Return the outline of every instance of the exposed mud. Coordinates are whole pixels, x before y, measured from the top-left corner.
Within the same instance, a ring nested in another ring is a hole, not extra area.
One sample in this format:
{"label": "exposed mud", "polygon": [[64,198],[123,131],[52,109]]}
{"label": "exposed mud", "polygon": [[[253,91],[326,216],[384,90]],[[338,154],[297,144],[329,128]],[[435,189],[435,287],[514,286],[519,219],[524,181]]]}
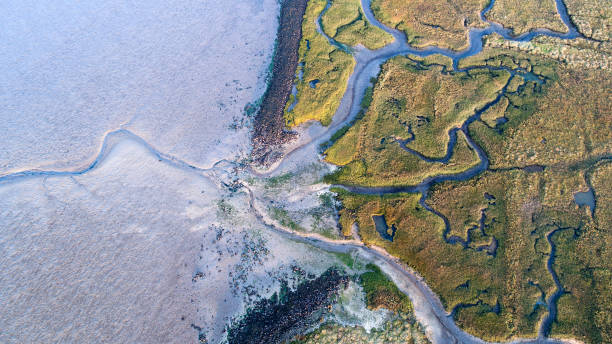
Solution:
{"label": "exposed mud", "polygon": [[276,47],[273,59],[273,64],[270,82],[262,100],[261,106],[255,118],[252,140],[253,144],[252,157],[255,163],[259,165],[269,165],[283,156],[278,150],[279,146],[295,137],[296,133],[289,131],[286,127],[284,117],[284,109],[292,91],[295,73],[299,61],[298,51],[302,33],[302,22],[308,0],[284,0],[281,5]]}

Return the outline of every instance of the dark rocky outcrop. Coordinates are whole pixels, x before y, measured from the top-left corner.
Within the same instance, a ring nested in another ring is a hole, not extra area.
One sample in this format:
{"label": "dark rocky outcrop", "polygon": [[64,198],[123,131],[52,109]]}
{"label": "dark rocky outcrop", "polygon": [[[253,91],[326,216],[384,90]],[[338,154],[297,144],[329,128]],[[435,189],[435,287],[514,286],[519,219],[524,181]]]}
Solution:
{"label": "dark rocky outcrop", "polygon": [[260,108],[256,116],[252,136],[253,149],[252,156],[255,163],[261,165],[268,165],[279,159],[282,155],[278,151],[279,146],[295,137],[295,133],[287,130],[284,117],[284,109],[292,89],[299,58],[298,53],[302,32],[302,23],[308,0],[284,0],[281,5],[280,21],[277,36],[277,40],[270,82],[262,100]]}
{"label": "dark rocky outcrop", "polygon": [[264,299],[257,302],[253,308],[247,311],[246,315],[234,323],[228,331],[228,343],[232,344],[236,343],[245,344],[253,343],[262,344],[282,343],[303,332],[318,322],[321,317],[331,307],[338,292],[348,287],[349,277],[336,268],[330,268],[318,278],[301,283],[295,290],[291,290],[284,284],[279,295],[275,294],[269,299]]}

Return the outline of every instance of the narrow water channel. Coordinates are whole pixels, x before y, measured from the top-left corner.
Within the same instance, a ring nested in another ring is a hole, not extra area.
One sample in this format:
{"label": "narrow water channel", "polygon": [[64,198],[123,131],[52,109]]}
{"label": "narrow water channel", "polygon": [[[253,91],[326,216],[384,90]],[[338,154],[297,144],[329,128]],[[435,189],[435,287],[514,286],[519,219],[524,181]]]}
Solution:
{"label": "narrow water channel", "polygon": [[[483,37],[494,32],[509,40],[518,41],[528,41],[540,35],[569,39],[578,37],[577,31],[572,25],[562,0],[556,0],[559,13],[569,29],[568,33],[558,33],[543,29],[539,29],[517,37],[512,37],[510,31],[491,21],[486,29],[470,29],[468,48],[458,52],[437,47],[419,49],[411,47],[406,41],[404,34],[383,25],[374,17],[370,8],[370,0],[361,0],[365,16],[373,24],[392,34],[396,41],[385,47],[375,51],[364,49],[352,51],[357,62],[354,73],[351,77],[340,107],[336,113],[330,126],[322,133],[309,142],[288,153],[279,164],[264,173],[253,173],[259,175],[270,175],[281,168],[285,162],[297,156],[296,152],[309,146],[317,146],[328,139],[337,130],[351,121],[359,110],[359,103],[366,89],[370,84],[370,78],[376,75],[381,65],[390,58],[398,55],[409,54],[420,56],[427,56],[438,53],[453,59],[453,67],[456,71],[459,59],[477,54],[482,50],[482,41]],[[367,247],[356,241],[334,241],[322,237],[300,234],[268,224],[268,227],[294,240],[304,242],[330,252],[357,252],[365,258],[377,264],[389,275],[402,291],[410,297],[414,304],[417,317],[426,327],[436,342],[443,343],[459,342],[468,343],[482,343],[484,342],[460,330],[442,306],[438,298],[418,275],[389,254],[375,247]],[[161,161],[181,169],[201,174],[209,170],[196,167],[157,150],[141,138],[126,130],[121,129],[106,135],[99,153],[90,165],[74,171],[27,171],[1,176],[0,183],[31,177],[62,175],[78,175],[86,173],[97,167],[117,140],[122,139],[134,140],[143,145]],[[489,162],[485,152],[468,136],[467,127],[489,107],[495,104],[491,103],[472,116],[453,132],[460,130],[465,133],[469,146],[477,152],[480,162],[476,167],[461,173],[432,177],[415,186],[371,188],[365,187],[345,187],[348,191],[370,194],[380,194],[402,192],[416,192],[422,194],[420,204],[430,211],[436,212],[425,203],[428,191],[432,185],[447,180],[465,180],[471,178],[487,169]],[[555,294],[548,299],[549,313],[540,329],[540,336],[548,335],[552,321],[556,315],[556,302],[559,296]],[[553,268],[555,251],[552,232],[547,237],[552,250],[547,265],[560,294],[563,289]],[[266,223],[261,214],[254,204],[253,194],[249,190],[251,197],[251,207],[261,220]],[[480,13],[484,19],[486,12],[494,5],[493,1]],[[446,149],[452,151],[453,143]],[[495,102],[502,96],[502,91]]]}
{"label": "narrow water channel", "polygon": [[[457,68],[460,59],[480,53],[483,48],[483,37],[495,33],[510,41],[529,41],[538,36],[546,36],[564,39],[572,39],[580,36],[569,18],[566,8],[562,0],[556,0],[557,9],[568,30],[565,34],[545,29],[536,29],[518,36],[513,36],[511,30],[488,20],[485,14],[496,4],[493,0],[480,13],[481,19],[489,25],[485,28],[472,28],[469,32],[469,44],[466,49],[458,51],[432,46],[417,49],[409,44],[404,33],[384,25],[375,18],[370,7],[370,0],[360,0],[366,18],[370,23],[393,35],[395,42],[375,51],[364,49],[352,51],[356,61],[355,73],[351,76],[347,90],[343,98],[343,103],[349,103],[351,106],[339,108],[328,131],[313,140],[313,144],[324,142],[334,131],[351,122],[359,110],[360,100],[369,84],[364,79],[369,79],[377,73],[383,63],[394,56],[411,54],[422,57],[439,54],[453,59],[453,71],[459,72],[468,70]],[[447,243],[465,245],[464,241],[448,236],[451,226],[445,216],[428,205],[426,201],[429,191],[433,185],[446,181],[462,181],[470,179],[489,169],[489,160],[483,149],[476,144],[469,134],[468,126],[479,118],[485,111],[499,102],[507,91],[509,80],[494,100],[479,109],[460,126],[449,130],[449,140],[445,155],[439,158],[426,156],[406,146],[411,140],[400,142],[400,146],[409,153],[427,162],[448,163],[456,144],[458,130],[465,135],[469,147],[475,151],[480,161],[477,165],[463,172],[435,176],[427,178],[417,185],[396,187],[339,186],[351,192],[378,195],[401,192],[420,193],[421,197],[419,203],[426,209],[443,220],[446,228],[444,238]],[[556,302],[559,296],[552,295],[547,302],[548,313],[539,330],[539,337],[547,336],[551,325],[556,316]],[[511,74],[511,78],[518,74],[542,84],[547,81],[521,69],[484,66],[479,68],[494,70],[503,69]],[[321,34],[325,36],[331,44],[345,48],[324,33],[320,26],[321,17],[330,5],[329,0],[328,5],[318,18],[318,28]],[[553,270],[549,267],[549,271],[559,290],[563,290]],[[492,245],[497,249],[497,240],[493,237]],[[482,249],[494,254],[491,247]],[[579,195],[577,201],[581,201],[583,195]]]}

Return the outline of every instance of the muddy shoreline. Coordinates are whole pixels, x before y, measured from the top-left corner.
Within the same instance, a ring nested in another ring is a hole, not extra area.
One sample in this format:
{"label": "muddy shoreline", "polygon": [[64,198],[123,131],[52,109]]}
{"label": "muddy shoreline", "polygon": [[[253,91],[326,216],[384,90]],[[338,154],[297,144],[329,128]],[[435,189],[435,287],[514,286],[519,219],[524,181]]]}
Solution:
{"label": "muddy shoreline", "polygon": [[279,23],[276,45],[272,65],[271,77],[266,91],[263,97],[261,105],[256,116],[252,136],[252,158],[257,165],[269,165],[283,156],[276,148],[294,138],[297,135],[286,128],[284,116],[284,110],[292,90],[299,59],[298,53],[300,41],[302,36],[302,23],[308,0],[284,0],[281,4]]}

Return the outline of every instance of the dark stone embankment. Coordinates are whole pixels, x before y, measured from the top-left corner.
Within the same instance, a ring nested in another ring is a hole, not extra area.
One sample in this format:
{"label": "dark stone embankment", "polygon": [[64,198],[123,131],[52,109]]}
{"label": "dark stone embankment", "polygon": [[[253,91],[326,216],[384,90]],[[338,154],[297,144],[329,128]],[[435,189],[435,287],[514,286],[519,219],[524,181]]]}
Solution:
{"label": "dark stone embankment", "polygon": [[246,315],[232,325],[228,332],[228,343],[252,344],[271,344],[282,343],[303,332],[318,322],[333,303],[336,295],[348,286],[349,277],[335,268],[331,268],[315,279],[301,283],[295,290],[289,290],[285,285],[281,290],[280,295],[275,294],[269,299],[264,299],[255,304],[253,308],[247,311]]}
{"label": "dark stone embankment", "polygon": [[284,0],[281,4],[280,18],[275,51],[272,65],[271,78],[259,110],[255,118],[252,140],[253,145],[252,156],[255,163],[261,165],[268,165],[279,159],[282,154],[274,149],[295,137],[295,133],[287,130],[284,118],[284,109],[291,93],[299,58],[298,53],[302,32],[302,23],[308,0]]}

